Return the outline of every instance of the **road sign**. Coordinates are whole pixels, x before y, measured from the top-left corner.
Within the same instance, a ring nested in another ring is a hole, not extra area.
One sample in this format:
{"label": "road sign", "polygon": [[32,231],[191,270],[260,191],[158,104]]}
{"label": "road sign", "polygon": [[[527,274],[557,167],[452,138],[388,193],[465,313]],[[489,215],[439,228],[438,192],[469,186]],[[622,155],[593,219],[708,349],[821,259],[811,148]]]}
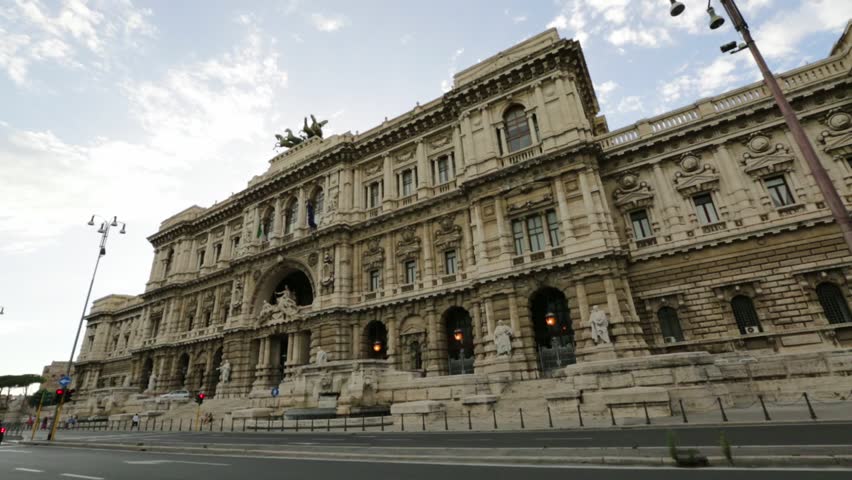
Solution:
{"label": "road sign", "polygon": [[279,394],[279,388],[277,387],[273,387],[271,391],[272,398],[273,397],[277,397]]}
{"label": "road sign", "polygon": [[66,375],[63,375],[59,380],[58,382],[61,386],[66,387],[72,383],[72,378]]}

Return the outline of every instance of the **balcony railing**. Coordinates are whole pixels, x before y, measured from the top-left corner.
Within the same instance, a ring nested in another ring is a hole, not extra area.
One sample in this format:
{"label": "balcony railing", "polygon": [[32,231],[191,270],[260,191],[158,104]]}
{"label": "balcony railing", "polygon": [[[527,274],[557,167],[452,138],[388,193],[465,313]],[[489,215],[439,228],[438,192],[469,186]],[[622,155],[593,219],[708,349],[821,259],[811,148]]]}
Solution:
{"label": "balcony railing", "polygon": [[[610,150],[654,136],[684,126],[721,115],[725,115],[727,111],[770,99],[771,93],[762,81],[718,96],[700,100],[695,104],[655,117],[641,121],[627,127],[610,132],[598,138],[604,151]],[[848,75],[850,67],[849,51],[841,56],[837,56],[784,73],[778,76],[782,89],[786,92],[792,92],[833,77],[842,77]]]}
{"label": "balcony railing", "polygon": [[542,149],[540,144],[536,144],[525,149],[506,155],[502,158],[502,163],[504,167],[526,161],[535,157],[542,153]]}

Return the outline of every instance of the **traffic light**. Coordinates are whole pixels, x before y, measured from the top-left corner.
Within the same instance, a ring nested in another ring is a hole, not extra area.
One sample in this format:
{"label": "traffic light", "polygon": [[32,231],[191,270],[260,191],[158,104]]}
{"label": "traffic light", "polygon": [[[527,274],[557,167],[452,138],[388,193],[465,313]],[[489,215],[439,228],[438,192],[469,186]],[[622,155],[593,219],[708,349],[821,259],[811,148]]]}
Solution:
{"label": "traffic light", "polygon": [[72,402],[73,400],[73,394],[75,393],[75,389],[67,389],[69,390],[65,390],[64,395],[65,393],[65,401],[68,402]]}
{"label": "traffic light", "polygon": [[59,399],[63,397],[65,393],[65,390],[61,388],[60,388],[55,391],[57,399]]}
{"label": "traffic light", "polygon": [[6,432],[6,428],[2,426],[0,426],[0,445],[2,442]]}
{"label": "traffic light", "polygon": [[201,405],[206,397],[206,395],[202,392],[197,394],[195,400],[198,405]]}

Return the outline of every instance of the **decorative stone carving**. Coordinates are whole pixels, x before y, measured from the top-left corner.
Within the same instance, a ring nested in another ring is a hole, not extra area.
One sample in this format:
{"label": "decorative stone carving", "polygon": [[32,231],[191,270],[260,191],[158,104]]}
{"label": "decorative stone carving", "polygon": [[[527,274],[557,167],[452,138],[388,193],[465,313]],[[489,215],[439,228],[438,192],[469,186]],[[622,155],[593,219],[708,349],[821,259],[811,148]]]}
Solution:
{"label": "decorative stone carving", "polygon": [[384,248],[380,244],[380,237],[376,237],[369,240],[367,250],[363,252],[362,262],[364,270],[368,271],[376,269],[380,269],[383,267],[385,254]]}
{"label": "decorative stone carving", "polygon": [[821,121],[829,128],[820,133],[819,143],[823,145],[823,151],[832,155],[835,160],[841,160],[852,154],[852,114],[848,111],[841,108],[837,108],[829,111],[825,118]]}
{"label": "decorative stone carving", "polygon": [[243,281],[237,278],[234,283],[232,298],[231,303],[231,311],[232,315],[237,315],[241,314],[242,310],[243,288]]}
{"label": "decorative stone carving", "polygon": [[374,175],[378,173],[382,170],[382,159],[376,159],[372,161],[365,164],[364,169],[365,176],[370,176]]}
{"label": "decorative stone carving", "polygon": [[323,255],[323,260],[320,283],[324,293],[333,293],[334,289],[335,276],[334,265],[333,249],[327,249]]}
{"label": "decorative stone carving", "polygon": [[310,267],[314,267],[317,265],[319,257],[317,253],[316,252],[312,252],[308,257],[308,264]]}
{"label": "decorative stone carving", "polygon": [[316,365],[323,365],[327,363],[328,359],[328,353],[323,350],[322,348],[318,349],[316,353],[316,357],[315,361]]}
{"label": "decorative stone carving", "polygon": [[339,199],[339,193],[337,189],[334,189],[331,193],[326,201],[325,209],[328,213],[337,211]]}
{"label": "decorative stone carving", "polygon": [[637,174],[633,172],[626,172],[619,177],[617,181],[618,187],[613,193],[616,207],[623,210],[648,207],[652,205],[654,196],[651,188],[647,182],[640,181]]}
{"label": "decorative stone carving", "polygon": [[220,383],[225,385],[229,383],[231,371],[231,365],[229,360],[224,360],[221,365],[221,366],[216,369],[220,372],[219,379]]}
{"label": "decorative stone carving", "polygon": [[447,133],[447,134],[439,136],[431,140],[430,144],[433,149],[437,149],[449,144],[452,138],[452,133]]}
{"label": "decorative stone carving", "polygon": [[686,154],[681,158],[680,162],[681,171],[676,172],[673,182],[677,190],[685,197],[690,197],[698,193],[709,191],[717,191],[719,188],[719,176],[715,168],[708,164],[701,166],[700,162],[700,158],[692,154]]}
{"label": "decorative stone carving", "polygon": [[402,239],[397,244],[397,250],[396,255],[401,259],[414,259],[418,258],[421,250],[421,239],[416,236],[416,226],[410,225],[403,228],[401,232]]}
{"label": "decorative stone carving", "polygon": [[151,392],[155,391],[157,382],[157,378],[156,374],[152,372],[148,380],[147,391]]}
{"label": "decorative stone carving", "polygon": [[415,149],[408,149],[403,151],[396,155],[396,163],[405,163],[413,159],[415,154]]}
{"label": "decorative stone carving", "polygon": [[264,301],[261,311],[259,315],[259,319],[262,323],[267,322],[277,323],[284,321],[292,321],[300,317],[298,310],[298,306],[294,298],[293,294],[285,284],[283,291],[275,295],[276,300],[276,304],[271,304],[267,301]]}
{"label": "decorative stone carving", "polygon": [[438,227],[434,233],[434,246],[439,250],[446,250],[460,247],[462,238],[462,227],[455,223],[456,213],[452,213],[443,216],[438,219]]}
{"label": "decorative stone carving", "polygon": [[515,332],[507,325],[505,321],[501,319],[498,322],[494,330],[494,340],[497,356],[507,356],[511,355],[512,347],[511,342]]}
{"label": "decorative stone carving", "polygon": [[740,161],[743,166],[745,172],[754,178],[761,178],[771,174],[788,172],[792,171],[794,162],[794,157],[790,152],[789,148],[780,143],[771,146],[771,140],[765,135],[761,133],[754,133],[744,142],[750,151],[745,153]]}
{"label": "decorative stone carving", "polygon": [[609,321],[607,314],[596,305],[593,307],[589,317],[589,321],[591,329],[591,336],[596,345],[604,343],[609,345],[611,342],[608,329]]}
{"label": "decorative stone carving", "polygon": [[543,205],[550,204],[553,200],[553,196],[549,193],[537,199],[531,199],[521,203],[515,204],[509,204],[507,208],[507,212],[513,212],[517,211],[531,209]]}

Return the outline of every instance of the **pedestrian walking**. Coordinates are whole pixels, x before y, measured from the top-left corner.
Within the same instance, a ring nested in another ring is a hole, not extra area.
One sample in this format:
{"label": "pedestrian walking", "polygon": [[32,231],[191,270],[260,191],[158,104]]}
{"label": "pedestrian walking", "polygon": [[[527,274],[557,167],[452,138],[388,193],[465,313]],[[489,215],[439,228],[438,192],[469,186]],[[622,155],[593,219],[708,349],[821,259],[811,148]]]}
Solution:
{"label": "pedestrian walking", "polygon": [[32,428],[34,424],[34,420],[32,416],[30,416],[32,415],[28,416],[27,425],[29,428]]}
{"label": "pedestrian walking", "polygon": [[133,415],[132,420],[131,431],[134,427],[138,429],[139,429],[139,424],[140,418],[138,413]]}
{"label": "pedestrian walking", "polygon": [[46,417],[42,419],[41,428],[42,430],[46,430],[47,428],[48,421],[48,417]]}

